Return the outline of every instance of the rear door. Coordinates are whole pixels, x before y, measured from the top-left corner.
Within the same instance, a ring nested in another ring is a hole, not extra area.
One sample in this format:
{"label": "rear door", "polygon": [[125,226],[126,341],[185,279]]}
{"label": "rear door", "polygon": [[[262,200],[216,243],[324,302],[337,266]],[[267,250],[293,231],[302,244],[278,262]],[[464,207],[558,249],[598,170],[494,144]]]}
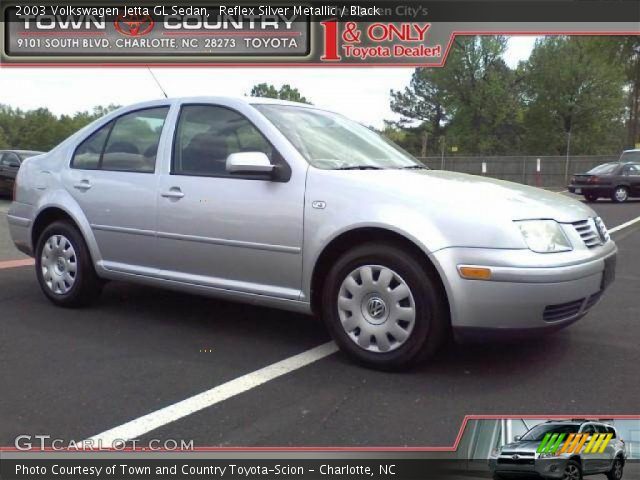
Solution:
{"label": "rear door", "polygon": [[67,189],[79,204],[91,225],[106,268],[127,273],[144,273],[155,266],[156,193],[157,189],[156,162],[165,130],[164,125],[169,109],[167,104],[126,113],[100,128],[82,142],[76,149],[65,179]]}

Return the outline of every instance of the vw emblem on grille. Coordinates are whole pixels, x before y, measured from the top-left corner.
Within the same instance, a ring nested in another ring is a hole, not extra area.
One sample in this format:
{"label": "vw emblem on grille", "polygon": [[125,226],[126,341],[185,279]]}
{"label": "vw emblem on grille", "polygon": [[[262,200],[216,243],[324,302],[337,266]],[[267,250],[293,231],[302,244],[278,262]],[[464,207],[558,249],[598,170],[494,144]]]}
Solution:
{"label": "vw emblem on grille", "polygon": [[383,300],[377,297],[372,297],[368,302],[367,306],[368,312],[374,319],[380,319],[385,315],[386,311],[386,306]]}
{"label": "vw emblem on grille", "polygon": [[513,460],[517,460],[521,458],[520,457],[518,454],[514,454],[512,457]]}

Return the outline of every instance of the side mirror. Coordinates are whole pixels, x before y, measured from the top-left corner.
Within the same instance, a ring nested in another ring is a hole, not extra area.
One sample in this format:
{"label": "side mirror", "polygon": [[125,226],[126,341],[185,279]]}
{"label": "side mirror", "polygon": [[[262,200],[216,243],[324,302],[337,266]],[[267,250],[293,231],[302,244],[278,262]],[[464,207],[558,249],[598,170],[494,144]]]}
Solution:
{"label": "side mirror", "polygon": [[270,161],[266,154],[259,152],[239,152],[228,155],[226,162],[226,171],[230,173],[271,173],[274,171],[275,167]]}
{"label": "side mirror", "polygon": [[518,442],[520,441],[522,437],[520,435],[516,435],[514,438],[514,442]]}

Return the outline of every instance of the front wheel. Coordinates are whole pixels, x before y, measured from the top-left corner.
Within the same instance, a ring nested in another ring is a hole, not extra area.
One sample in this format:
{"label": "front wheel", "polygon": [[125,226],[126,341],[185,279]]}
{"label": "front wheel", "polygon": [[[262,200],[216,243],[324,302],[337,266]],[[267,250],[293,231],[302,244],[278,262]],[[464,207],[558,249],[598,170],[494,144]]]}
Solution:
{"label": "front wheel", "polygon": [[579,464],[573,460],[569,460],[566,465],[564,471],[563,480],[582,480],[583,476],[581,468]]}
{"label": "front wheel", "polygon": [[350,250],[339,259],[328,274],[323,293],[323,318],[332,336],[341,349],[357,361],[369,367],[388,370],[395,370],[408,367],[435,352],[444,339],[448,323],[448,318],[444,294],[434,273],[422,265],[425,260],[414,256],[393,244],[381,243],[371,243]]}
{"label": "front wheel", "polygon": [[87,246],[81,234],[74,225],[65,221],[59,221],[53,223],[44,229],[37,242],[35,258],[37,278],[43,292],[54,304],[64,307],[76,307],[88,305],[99,296],[103,284],[96,274]]}
{"label": "front wheel", "polygon": [[611,470],[606,474],[609,480],[621,480],[623,476],[623,471],[624,465],[622,459],[618,456],[614,461],[613,465]]}

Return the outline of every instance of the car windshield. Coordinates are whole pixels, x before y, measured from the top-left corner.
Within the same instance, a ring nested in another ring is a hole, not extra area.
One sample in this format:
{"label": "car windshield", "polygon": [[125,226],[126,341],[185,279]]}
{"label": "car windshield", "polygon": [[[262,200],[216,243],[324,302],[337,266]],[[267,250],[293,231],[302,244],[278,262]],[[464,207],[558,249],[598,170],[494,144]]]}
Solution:
{"label": "car windshield", "polygon": [[620,158],[620,162],[628,162],[632,161],[633,162],[640,161],[640,151],[625,151],[627,152],[623,152]]}
{"label": "car windshield", "polygon": [[606,164],[600,165],[592,169],[587,172],[589,174],[609,174],[614,172],[620,164],[618,163],[610,163]]}
{"label": "car windshield", "polygon": [[579,430],[579,425],[575,424],[542,424],[534,427],[522,436],[521,440],[526,441],[541,441],[547,433],[558,434],[565,433],[563,434],[577,433]]}
{"label": "car windshield", "polygon": [[337,114],[311,108],[282,105],[258,104],[254,106],[266,116],[313,166],[323,169],[376,169],[399,168],[427,168],[408,153],[368,128]]}

